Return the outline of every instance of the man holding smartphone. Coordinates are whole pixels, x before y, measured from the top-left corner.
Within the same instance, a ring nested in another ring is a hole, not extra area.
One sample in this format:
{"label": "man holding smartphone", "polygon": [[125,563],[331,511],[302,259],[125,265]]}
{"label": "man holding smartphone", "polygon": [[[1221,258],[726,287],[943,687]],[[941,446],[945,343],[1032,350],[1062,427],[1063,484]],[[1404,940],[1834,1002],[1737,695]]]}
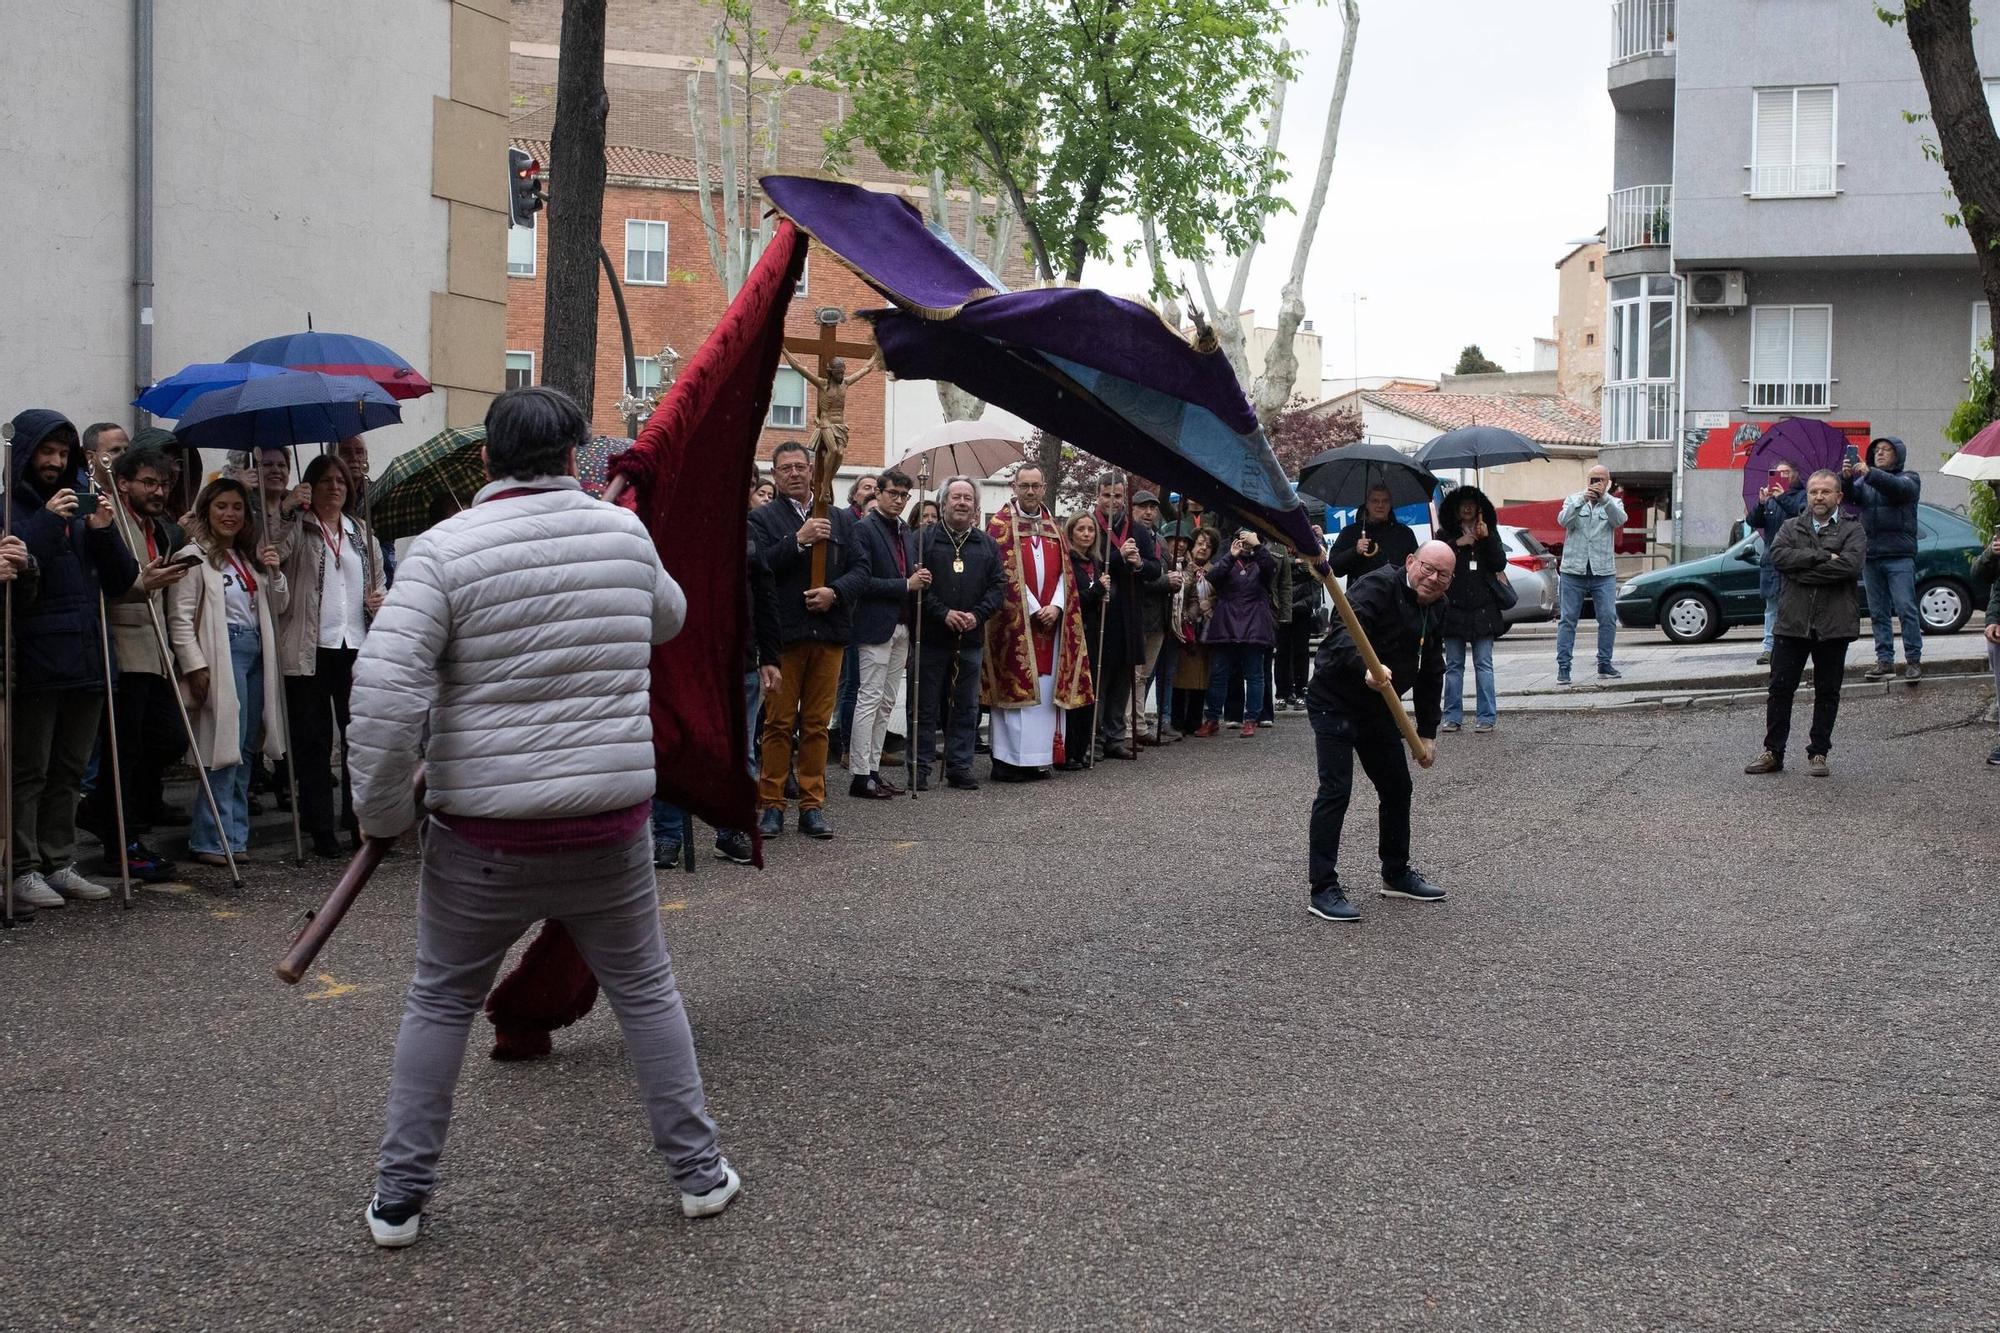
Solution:
{"label": "man holding smartphone", "polygon": [[1615,540],[1627,517],[1621,501],[1610,494],[1611,474],[1600,464],[1590,467],[1585,489],[1564,499],[1557,518],[1566,535],[1559,566],[1560,617],[1556,643],[1558,684],[1571,685],[1572,652],[1585,598],[1591,599],[1597,624],[1597,676],[1601,682],[1622,677],[1613,662],[1616,630]]}
{"label": "man holding smartphone", "polygon": [[1765,608],[1759,665],[1767,665],[1772,661],[1774,627],[1778,611],[1781,580],[1769,557],[1779,531],[1785,522],[1803,512],[1806,500],[1804,488],[1794,464],[1787,460],[1779,460],[1772,467],[1767,484],[1760,492],[1758,501],[1746,513],[1746,524],[1763,535],[1764,558],[1760,566],[1760,590]]}
{"label": "man holding smartphone", "polygon": [[1917,508],[1921,493],[1920,476],[1906,471],[1907,451],[1901,439],[1882,436],[1871,441],[1867,455],[1852,459],[1841,469],[1844,498],[1859,508],[1868,550],[1864,579],[1876,661],[1864,679],[1885,680],[1895,676],[1893,618],[1900,628],[1904,651],[1904,680],[1912,686],[1920,680],[1923,630],[1916,600],[1915,558],[1919,531]]}

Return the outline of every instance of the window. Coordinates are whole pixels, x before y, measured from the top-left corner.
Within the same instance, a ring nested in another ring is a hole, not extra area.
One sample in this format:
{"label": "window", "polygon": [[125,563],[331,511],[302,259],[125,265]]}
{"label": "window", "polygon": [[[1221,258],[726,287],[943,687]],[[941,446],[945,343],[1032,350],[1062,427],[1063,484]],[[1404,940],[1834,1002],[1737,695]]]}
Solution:
{"label": "window", "polygon": [[789,367],[783,367],[778,370],[775,378],[769,424],[775,427],[800,428],[805,424],[805,403],[806,387],[804,377]]}
{"label": "window", "polygon": [[1836,90],[1832,87],[1757,89],[1753,104],[1753,157],[1750,193],[1753,197],[1822,196],[1835,194],[1835,126]]}
{"label": "window", "polygon": [[1585,346],[1595,346],[1595,334],[1586,332],[1585,337]]}
{"label": "window", "polygon": [[504,385],[509,390],[533,385],[534,354],[527,351],[507,351],[505,355],[505,372]]}
{"label": "window", "polygon": [[[758,262],[765,247],[765,240],[755,233],[746,228],[739,232],[747,255],[746,272]],[[801,268],[800,277],[794,288],[793,299],[799,299],[808,296],[810,259],[809,254]]]}
{"label": "window", "polygon": [[1975,362],[1983,362],[1990,367],[1994,365],[1994,350],[1990,344],[1992,337],[1990,304],[1984,300],[1973,302],[1971,313],[1971,338],[1970,359]]}
{"label": "window", "polygon": [[661,382],[661,372],[659,360],[653,357],[634,357],[634,369],[638,393],[642,395],[657,393]]}
{"label": "window", "polygon": [[659,285],[667,281],[668,224],[663,221],[627,220],[626,227],[625,282]]}
{"label": "window", "polygon": [[1751,308],[1750,405],[1755,408],[1787,408],[1826,409],[1830,404],[1831,306],[1757,306]]}
{"label": "window", "polygon": [[1654,275],[1644,278],[1635,277],[1616,280],[1611,285],[1607,381],[1614,383],[1672,379],[1674,372],[1673,338],[1674,328],[1673,279],[1667,275]]}
{"label": "window", "polygon": [[507,274],[511,277],[532,277],[536,271],[536,243],[537,231],[535,215],[531,214],[526,227],[509,227],[507,245]]}
{"label": "window", "polygon": [[1597,263],[1594,259],[1587,261],[1587,272],[1594,273],[1597,271]]}

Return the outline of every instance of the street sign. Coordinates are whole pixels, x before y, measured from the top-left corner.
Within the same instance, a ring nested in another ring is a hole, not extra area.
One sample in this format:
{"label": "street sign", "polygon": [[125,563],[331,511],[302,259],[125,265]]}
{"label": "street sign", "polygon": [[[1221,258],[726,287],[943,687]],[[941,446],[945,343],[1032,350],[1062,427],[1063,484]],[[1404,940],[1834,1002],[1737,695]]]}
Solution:
{"label": "street sign", "polygon": [[1705,430],[1726,428],[1730,423],[1730,414],[1726,411],[1700,411],[1692,414],[1692,424],[1695,429]]}

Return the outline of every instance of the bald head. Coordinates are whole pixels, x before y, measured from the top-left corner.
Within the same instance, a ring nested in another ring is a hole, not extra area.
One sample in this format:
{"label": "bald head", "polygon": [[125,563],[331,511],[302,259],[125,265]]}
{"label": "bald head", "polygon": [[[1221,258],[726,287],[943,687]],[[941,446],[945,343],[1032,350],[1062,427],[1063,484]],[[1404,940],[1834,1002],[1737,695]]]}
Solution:
{"label": "bald head", "polygon": [[1434,603],[1444,596],[1452,580],[1456,565],[1456,556],[1451,546],[1438,540],[1430,540],[1422,544],[1405,562],[1406,581],[1415,593],[1420,604]]}

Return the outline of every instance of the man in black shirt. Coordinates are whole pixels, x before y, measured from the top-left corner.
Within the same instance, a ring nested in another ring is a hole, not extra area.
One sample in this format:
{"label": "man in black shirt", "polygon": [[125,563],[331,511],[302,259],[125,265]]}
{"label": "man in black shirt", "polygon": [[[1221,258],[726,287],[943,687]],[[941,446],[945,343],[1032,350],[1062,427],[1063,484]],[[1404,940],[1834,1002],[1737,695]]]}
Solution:
{"label": "man in black shirt", "polygon": [[1443,901],[1447,894],[1409,864],[1412,785],[1399,733],[1379,686],[1392,683],[1398,693],[1410,689],[1423,750],[1418,763],[1428,769],[1434,761],[1444,674],[1442,601],[1455,573],[1456,557],[1450,546],[1434,540],[1415,550],[1400,568],[1382,569],[1350,582],[1347,599],[1389,679],[1381,681],[1365,664],[1343,621],[1336,619],[1320,647],[1308,693],[1308,711],[1316,742],[1319,784],[1310,823],[1310,913],[1335,922],[1358,922],[1360,912],[1348,901],[1336,870],[1340,837],[1352,790],[1353,764],[1357,757],[1379,794],[1379,846],[1384,894],[1429,902]]}
{"label": "man in black shirt", "polygon": [[1330,569],[1335,576],[1353,579],[1383,568],[1401,569],[1418,546],[1414,531],[1394,518],[1391,492],[1385,484],[1370,487],[1365,504],[1355,520],[1340,531],[1329,553]]}
{"label": "man in black shirt", "polygon": [[917,736],[917,789],[928,790],[941,709],[949,703],[944,762],[947,784],[954,788],[976,790],[979,785],[971,770],[975,750],[986,622],[1001,609],[1005,587],[998,546],[976,523],[978,500],[976,482],[960,475],[943,483],[943,520],[917,533],[915,541],[918,567],[929,571],[930,582],[921,599],[921,649],[919,655],[919,716]]}

